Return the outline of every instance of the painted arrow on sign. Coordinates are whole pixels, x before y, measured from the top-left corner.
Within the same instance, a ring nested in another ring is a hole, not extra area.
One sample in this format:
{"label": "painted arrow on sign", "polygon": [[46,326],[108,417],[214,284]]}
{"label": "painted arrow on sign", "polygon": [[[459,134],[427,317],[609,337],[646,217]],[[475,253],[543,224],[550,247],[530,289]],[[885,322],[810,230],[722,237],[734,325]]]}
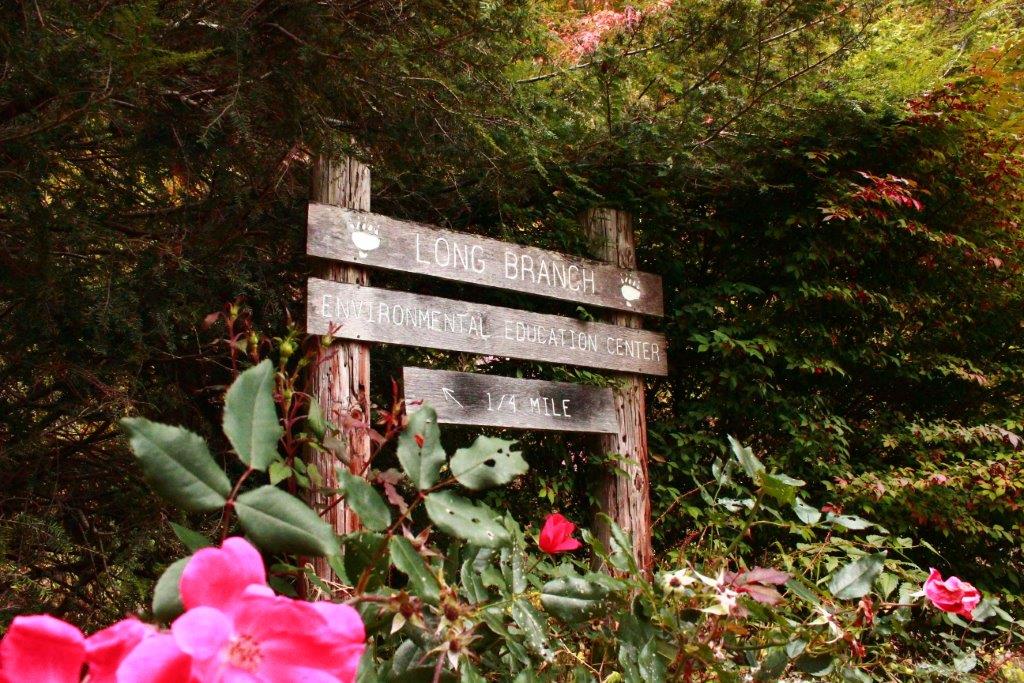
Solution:
{"label": "painted arrow on sign", "polygon": [[456,399],[452,390],[446,387],[442,387],[442,392],[446,400],[453,402],[459,406],[460,408],[464,407],[463,404]]}

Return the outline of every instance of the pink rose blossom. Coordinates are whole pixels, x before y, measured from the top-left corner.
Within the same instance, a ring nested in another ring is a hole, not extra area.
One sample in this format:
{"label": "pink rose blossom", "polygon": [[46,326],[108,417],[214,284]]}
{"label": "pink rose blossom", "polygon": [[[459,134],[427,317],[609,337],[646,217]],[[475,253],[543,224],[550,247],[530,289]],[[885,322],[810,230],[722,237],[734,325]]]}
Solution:
{"label": "pink rose blossom", "polygon": [[972,584],[961,581],[958,577],[952,576],[945,580],[936,569],[931,568],[929,576],[924,585],[924,591],[929,600],[939,609],[943,611],[953,613],[972,619],[974,608],[980,603],[981,597],[980,593]]}
{"label": "pink rose blossom", "polygon": [[224,611],[228,610],[251,585],[266,587],[266,573],[261,555],[249,542],[240,537],[231,537],[224,540],[221,548],[203,548],[195,553],[182,572],[180,587],[182,601],[186,610],[201,606],[212,607]]}
{"label": "pink rose blossom", "polygon": [[156,629],[134,618],[128,618],[94,634],[85,641],[86,659],[88,663],[89,683],[117,683],[116,675],[121,662],[142,640],[156,633]]}
{"label": "pink rose blossom", "polygon": [[49,615],[16,616],[0,644],[0,679],[5,683],[76,683],[80,681],[86,650],[85,637],[77,627]]}
{"label": "pink rose blossom", "polygon": [[144,640],[135,647],[123,661],[118,669],[116,679],[117,683],[201,683],[192,674],[192,659],[180,650],[173,636],[168,633],[160,633]]}
{"label": "pink rose blossom", "polygon": [[581,547],[580,541],[571,537],[577,526],[558,513],[552,513],[546,518],[545,523],[539,535],[538,544],[542,551],[549,554],[553,554],[568,551],[573,551]]}
{"label": "pink rose blossom", "polygon": [[127,657],[118,672],[117,683],[171,682],[223,683],[348,683],[354,680],[365,645],[365,628],[357,612],[348,606],[325,602],[309,603],[275,595],[267,585],[262,559],[257,550],[242,538],[228,538],[219,549],[209,548],[198,551],[183,571],[180,587],[186,612],[173,622],[170,633],[147,639]]}

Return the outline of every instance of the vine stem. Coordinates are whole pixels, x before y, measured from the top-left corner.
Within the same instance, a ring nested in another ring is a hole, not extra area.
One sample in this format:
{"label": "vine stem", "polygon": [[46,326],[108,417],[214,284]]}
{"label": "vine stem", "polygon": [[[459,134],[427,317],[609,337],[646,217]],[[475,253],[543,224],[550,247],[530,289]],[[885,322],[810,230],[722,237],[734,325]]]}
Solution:
{"label": "vine stem", "polygon": [[728,556],[734,552],[743,538],[751,528],[759,511],[765,495],[763,487],[758,493],[753,506],[750,511],[743,527],[724,552],[723,555]]}
{"label": "vine stem", "polygon": [[234,503],[237,496],[242,485],[251,474],[255,471],[253,467],[249,466],[236,483],[225,503],[221,521],[221,544],[226,540],[229,528],[230,514],[234,507]]}

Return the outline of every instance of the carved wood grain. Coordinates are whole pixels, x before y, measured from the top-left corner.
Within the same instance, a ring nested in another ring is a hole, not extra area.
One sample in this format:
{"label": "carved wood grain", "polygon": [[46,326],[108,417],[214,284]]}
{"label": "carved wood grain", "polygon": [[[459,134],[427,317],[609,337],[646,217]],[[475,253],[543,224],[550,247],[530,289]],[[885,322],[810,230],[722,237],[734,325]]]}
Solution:
{"label": "carved wood grain", "polygon": [[[345,424],[342,415],[369,417],[370,346],[364,342],[344,340],[332,343],[321,361],[311,372],[310,393],[317,398],[328,420],[335,425]],[[362,211],[370,211],[370,168],[350,157],[335,160],[319,157],[313,164],[311,198],[315,201]],[[351,430],[343,436],[347,453],[322,452],[310,449],[306,454],[307,462],[320,472],[323,490],[337,489],[336,466],[343,466],[341,457],[348,460],[350,472],[362,472],[369,459],[371,444],[368,431]],[[324,262],[318,265],[317,274],[326,280],[359,285],[369,285],[367,269],[343,263]],[[339,535],[360,529],[358,517],[342,502],[330,508],[323,517]],[[311,504],[318,511],[328,507],[337,495],[316,490],[311,493]],[[326,558],[315,558],[314,567],[317,576],[329,582],[337,580]]]}
{"label": "carved wood grain", "polygon": [[[605,469],[599,473],[596,491],[599,511],[608,515],[632,540],[637,564],[645,574],[650,575],[653,563],[645,401],[645,388],[642,378],[635,375],[622,375],[614,394],[614,399],[618,425],[617,433],[595,437],[596,447],[604,454],[618,454],[623,457],[618,467]],[[626,212],[602,208],[588,210],[581,220],[593,243],[594,256],[625,268],[636,268],[635,239],[632,217]],[[642,319],[637,315],[611,313],[601,317],[605,322],[627,327],[641,328]],[[609,525],[600,517],[595,517],[594,533],[606,547],[610,547],[611,534]]]}

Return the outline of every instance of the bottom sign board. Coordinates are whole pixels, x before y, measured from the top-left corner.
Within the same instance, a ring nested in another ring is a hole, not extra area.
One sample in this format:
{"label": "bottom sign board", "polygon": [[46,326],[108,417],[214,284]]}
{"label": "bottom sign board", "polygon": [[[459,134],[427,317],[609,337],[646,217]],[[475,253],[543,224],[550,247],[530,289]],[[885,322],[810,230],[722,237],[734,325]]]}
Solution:
{"label": "bottom sign board", "polygon": [[437,411],[439,423],[503,427],[507,428],[600,433],[617,433],[618,423],[611,389],[576,384],[406,367],[403,371],[407,410],[413,412],[425,403]]}

